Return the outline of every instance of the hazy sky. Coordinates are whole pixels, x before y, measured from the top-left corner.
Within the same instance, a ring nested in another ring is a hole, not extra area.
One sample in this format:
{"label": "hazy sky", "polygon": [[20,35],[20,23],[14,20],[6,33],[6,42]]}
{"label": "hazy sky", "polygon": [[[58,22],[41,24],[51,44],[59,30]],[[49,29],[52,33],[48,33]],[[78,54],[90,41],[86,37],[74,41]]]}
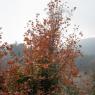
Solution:
{"label": "hazy sky", "polygon": [[[36,13],[40,13],[42,17],[43,15],[44,17],[44,11],[43,11],[46,6],[47,2],[47,1],[51,1],[49,0],[0,0],[0,27],[2,27],[3,36],[3,40],[8,42],[10,43],[14,43],[15,41],[19,42],[19,43],[23,41],[23,35],[25,31],[24,28],[25,27],[28,20],[31,19],[36,19],[34,18]],[[80,25],[80,28],[83,32],[85,38],[90,37],[95,37],[95,0],[71,0],[75,2],[74,5],[77,5],[78,7],[72,19],[72,22],[76,24]],[[67,0],[67,1],[71,1],[69,0]]]}

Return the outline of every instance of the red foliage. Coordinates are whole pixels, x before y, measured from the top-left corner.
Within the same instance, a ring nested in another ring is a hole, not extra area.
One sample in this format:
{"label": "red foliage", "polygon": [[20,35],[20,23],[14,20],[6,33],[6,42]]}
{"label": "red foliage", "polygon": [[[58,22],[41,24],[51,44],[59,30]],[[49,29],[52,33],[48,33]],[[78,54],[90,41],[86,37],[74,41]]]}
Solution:
{"label": "red foliage", "polygon": [[[60,93],[64,93],[65,94],[62,89],[63,89],[62,86],[70,86],[74,85],[73,77],[77,77],[78,73],[78,70],[75,64],[75,59],[78,55],[79,57],[79,51],[77,48],[77,43],[79,40],[74,33],[69,35],[70,36],[66,38],[66,42],[63,43],[61,40],[61,33],[65,31],[61,31],[61,27],[65,28],[61,25],[64,23],[67,25],[69,23],[68,18],[65,22],[64,20],[62,16],[63,16],[63,12],[61,8],[61,4],[62,5],[60,0],[53,0],[55,1],[50,1],[48,4],[48,18],[44,19],[43,18],[43,22],[40,22],[38,16],[35,17],[37,17],[34,23],[29,21],[30,28],[29,26],[28,29],[24,36],[24,43],[25,41],[24,50],[24,54],[23,58],[24,62],[24,65],[19,64],[18,62],[19,58],[15,56],[17,55],[12,51],[12,46],[11,46],[6,43],[2,46],[5,47],[6,47],[7,51],[14,57],[7,62],[10,66],[5,74],[4,78],[5,78],[4,84],[7,91],[12,93],[12,95],[28,95],[28,91],[32,90],[35,88],[31,87],[33,84],[37,86],[37,90],[34,95],[47,95],[49,93],[48,95],[51,95],[53,93],[59,93],[59,95],[64,95]],[[59,81],[49,87],[47,85],[51,83],[52,81],[56,81],[57,80]],[[6,52],[0,52],[0,58],[5,54],[6,56]],[[7,95],[9,94],[4,94],[3,92],[3,95]],[[43,82],[47,82],[45,83],[43,85]],[[43,94],[39,94],[39,92],[41,93]],[[33,83],[30,85],[28,84]],[[59,82],[60,80],[61,84]],[[47,88],[45,87],[46,85],[47,87]],[[6,90],[2,91],[5,92],[5,91]]]}
{"label": "red foliage", "polygon": [[9,60],[7,63],[10,65],[14,64],[14,60]]}

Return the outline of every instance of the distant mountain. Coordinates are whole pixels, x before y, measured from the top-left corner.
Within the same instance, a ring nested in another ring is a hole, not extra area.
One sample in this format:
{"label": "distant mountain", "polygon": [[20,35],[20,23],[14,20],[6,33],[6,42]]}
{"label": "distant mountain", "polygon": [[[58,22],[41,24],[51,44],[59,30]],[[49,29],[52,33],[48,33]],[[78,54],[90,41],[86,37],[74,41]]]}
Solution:
{"label": "distant mountain", "polygon": [[83,71],[87,72],[91,71],[95,71],[95,55],[85,55],[82,57],[77,58],[76,63],[79,69],[79,70],[85,72]]}
{"label": "distant mountain", "polygon": [[79,44],[82,45],[81,52],[83,53],[83,57],[81,57],[77,58],[76,62],[78,67],[80,70],[81,71],[90,72],[91,71],[95,71],[95,38],[88,38],[86,39],[82,39]]}
{"label": "distant mountain", "polygon": [[23,55],[24,44],[20,43],[22,44],[13,44],[13,50],[17,56],[22,57]]}
{"label": "distant mountain", "polygon": [[82,46],[81,51],[82,51],[84,55],[95,55],[95,38],[89,38],[85,39],[82,39],[79,44],[83,45]]}
{"label": "distant mountain", "polygon": [[[79,42],[80,46],[81,44],[82,46],[80,49],[84,56],[85,55],[90,55],[88,56],[92,55],[90,56],[95,56],[95,38],[86,38],[88,39],[83,39]],[[18,56],[22,56],[23,54],[23,50],[24,46],[22,42],[21,44],[13,44],[13,50]]]}
{"label": "distant mountain", "polygon": [[[90,38],[86,39],[82,39],[79,44],[82,45],[81,52],[83,53],[83,57],[80,57],[76,59],[76,63],[78,67],[80,70],[80,71],[84,71],[95,70],[95,38]],[[14,44],[13,46],[13,50],[16,54],[18,57],[22,57],[23,55],[23,51],[24,45],[22,44]],[[10,56],[6,56],[8,57],[4,57],[2,60],[2,63],[4,63],[3,66],[4,68],[6,66],[6,62],[10,59]]]}

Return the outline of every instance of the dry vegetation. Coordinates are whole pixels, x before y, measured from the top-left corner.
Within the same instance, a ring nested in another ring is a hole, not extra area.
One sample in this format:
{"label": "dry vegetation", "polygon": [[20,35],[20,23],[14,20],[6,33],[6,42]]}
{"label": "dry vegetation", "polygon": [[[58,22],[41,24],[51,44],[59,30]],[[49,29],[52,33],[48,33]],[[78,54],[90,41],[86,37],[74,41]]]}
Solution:
{"label": "dry vegetation", "polygon": [[[22,64],[18,61],[19,59],[15,54],[12,49],[12,46],[8,45],[7,43],[1,44],[0,49],[0,58],[1,60],[3,56],[5,56],[9,54],[13,57],[7,62],[9,66],[5,70],[0,72],[0,95],[88,95],[82,92],[75,81],[75,78],[77,78],[79,74],[78,68],[77,67],[75,63],[75,59],[80,55],[80,50],[79,52],[77,43],[81,40],[77,37],[75,33],[71,34],[66,38],[65,37],[65,42],[62,42],[61,37],[61,32],[65,33],[64,29],[64,25],[66,29],[67,29],[70,22],[70,18],[66,17],[64,20],[63,16],[63,12],[61,7],[62,3],[58,0],[53,0],[55,1],[50,1],[48,4],[48,17],[44,19],[41,23],[39,20],[39,16],[37,14],[35,21],[29,21],[29,26],[27,27],[27,31],[24,36],[24,55],[22,58],[23,64]],[[79,34],[82,36],[81,32]],[[4,64],[2,63],[0,63],[0,64]]]}

